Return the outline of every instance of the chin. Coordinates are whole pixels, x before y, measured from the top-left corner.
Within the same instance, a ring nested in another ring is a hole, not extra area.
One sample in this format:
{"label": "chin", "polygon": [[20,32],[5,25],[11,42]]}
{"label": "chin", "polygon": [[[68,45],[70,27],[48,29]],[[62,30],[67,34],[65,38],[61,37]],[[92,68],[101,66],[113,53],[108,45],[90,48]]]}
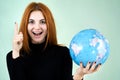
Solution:
{"label": "chin", "polygon": [[40,44],[44,42],[45,41],[32,41],[33,44]]}

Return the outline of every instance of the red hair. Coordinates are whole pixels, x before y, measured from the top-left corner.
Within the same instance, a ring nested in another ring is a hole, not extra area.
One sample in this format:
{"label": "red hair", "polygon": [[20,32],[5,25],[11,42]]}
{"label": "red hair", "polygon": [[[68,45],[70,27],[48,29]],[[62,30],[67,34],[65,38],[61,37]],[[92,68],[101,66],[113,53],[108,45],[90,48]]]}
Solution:
{"label": "red hair", "polygon": [[47,6],[41,3],[40,3],[33,2],[29,4],[26,8],[21,21],[20,28],[20,32],[22,32],[24,37],[23,41],[23,45],[22,50],[23,50],[28,53],[29,53],[30,49],[29,45],[30,37],[29,37],[27,29],[29,17],[31,12],[34,11],[38,10],[42,12],[44,16],[46,21],[47,29],[48,32],[47,33],[45,47],[44,47],[45,49],[48,44],[51,45],[57,45],[56,29],[55,23],[51,12]]}

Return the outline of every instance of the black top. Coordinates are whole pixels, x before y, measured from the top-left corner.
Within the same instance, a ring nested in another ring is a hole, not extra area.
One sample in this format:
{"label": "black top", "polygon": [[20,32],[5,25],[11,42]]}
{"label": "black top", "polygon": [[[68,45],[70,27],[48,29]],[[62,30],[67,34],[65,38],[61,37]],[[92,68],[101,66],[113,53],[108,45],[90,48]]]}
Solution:
{"label": "black top", "polygon": [[[7,65],[10,77],[10,80],[73,80],[72,77],[72,60],[70,56],[69,51],[67,47],[59,46],[47,46],[47,48],[43,51],[44,44],[30,44],[31,52],[29,55],[24,55],[23,57],[19,57],[15,59],[12,58],[12,51],[7,54]],[[24,51],[22,54],[26,54]]]}

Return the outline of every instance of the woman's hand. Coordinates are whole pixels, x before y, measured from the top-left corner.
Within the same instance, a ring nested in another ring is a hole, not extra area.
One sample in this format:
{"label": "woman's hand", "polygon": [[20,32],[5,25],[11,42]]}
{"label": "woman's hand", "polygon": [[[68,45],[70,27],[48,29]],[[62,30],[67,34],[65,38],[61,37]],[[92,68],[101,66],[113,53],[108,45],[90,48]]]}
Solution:
{"label": "woman's hand", "polygon": [[77,70],[73,77],[74,80],[82,80],[85,74],[88,74],[98,71],[101,65],[102,64],[96,65],[96,62],[94,62],[91,66],[91,63],[89,61],[86,66],[85,68],[81,62],[80,65],[80,66]]}
{"label": "woman's hand", "polygon": [[12,56],[14,59],[18,57],[19,57],[20,54],[19,54],[21,47],[22,49],[23,41],[23,36],[22,32],[18,32],[18,24],[16,22],[15,24],[14,36],[13,43],[13,49]]}

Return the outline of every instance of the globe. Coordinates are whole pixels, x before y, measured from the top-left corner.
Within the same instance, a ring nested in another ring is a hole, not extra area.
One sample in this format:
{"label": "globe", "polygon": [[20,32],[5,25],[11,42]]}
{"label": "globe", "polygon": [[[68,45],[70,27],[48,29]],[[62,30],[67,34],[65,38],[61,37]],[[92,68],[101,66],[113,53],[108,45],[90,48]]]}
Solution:
{"label": "globe", "polygon": [[84,67],[86,66],[88,62],[92,62],[90,63],[96,62],[96,65],[101,64],[103,64],[107,59],[109,55],[110,51],[110,46],[107,39],[98,31],[95,29],[86,29],[82,30],[75,35],[72,39],[70,43],[69,48],[70,54],[74,62],[78,65],[81,63],[79,62],[82,62]]}

